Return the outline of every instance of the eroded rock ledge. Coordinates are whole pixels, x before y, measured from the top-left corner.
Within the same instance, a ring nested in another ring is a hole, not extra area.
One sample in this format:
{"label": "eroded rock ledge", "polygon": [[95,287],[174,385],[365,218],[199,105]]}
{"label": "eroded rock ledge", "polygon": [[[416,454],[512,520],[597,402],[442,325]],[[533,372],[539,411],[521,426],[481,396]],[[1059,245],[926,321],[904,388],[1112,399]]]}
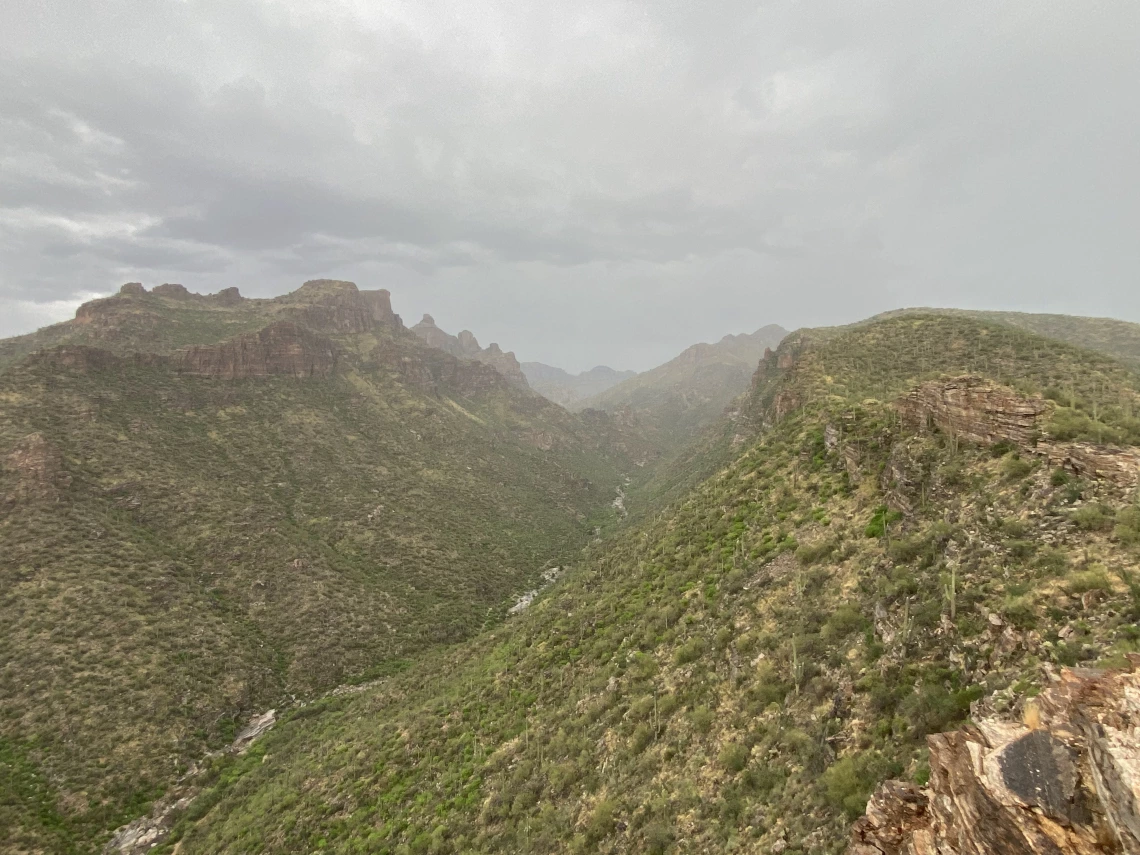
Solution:
{"label": "eroded rock ledge", "polygon": [[239,336],[215,345],[192,346],[176,352],[172,358],[176,370],[180,373],[201,376],[232,378],[275,376],[307,377],[328,375],[335,370],[338,359],[336,349],[332,342],[292,322],[279,322],[270,325],[257,332]]}
{"label": "eroded rock ledge", "polygon": [[1134,654],[1130,671],[1102,672],[1085,669],[1065,670],[1059,680],[1028,705],[1024,723],[988,719],[954,732],[929,737],[931,779],[925,788],[893,780],[881,786],[853,830],[848,855],[1089,855],[1112,852],[1140,854],[1140,656]]}
{"label": "eroded rock ledge", "polygon": [[1045,398],[1021,396],[1014,390],[974,375],[924,382],[894,403],[904,428],[921,434],[935,429],[952,437],[983,445],[1007,442],[1045,459],[1048,465],[1065,469],[1079,476],[1105,480],[1126,488],[1136,487],[1140,482],[1140,452],[1133,448],[1123,448],[1079,442],[1056,442],[1047,437],[1048,420],[1053,407]]}

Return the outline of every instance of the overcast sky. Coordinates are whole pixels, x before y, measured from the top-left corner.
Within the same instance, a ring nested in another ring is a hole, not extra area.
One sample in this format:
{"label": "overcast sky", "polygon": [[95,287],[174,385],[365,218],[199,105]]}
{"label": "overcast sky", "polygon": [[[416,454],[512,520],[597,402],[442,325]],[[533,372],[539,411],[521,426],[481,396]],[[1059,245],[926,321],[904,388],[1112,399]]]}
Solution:
{"label": "overcast sky", "polygon": [[1133,0],[753,2],[448,0],[5,0],[0,12],[0,336],[71,316],[78,302],[129,281],[181,283],[203,294],[236,284],[246,296],[276,295],[318,276],[392,289],[396,309],[412,324],[427,310],[452,333],[464,327],[519,354],[579,371],[598,363],[644,370],[689,345],[774,322],[790,328],[848,321],[903,305],[945,305],[1140,317],[1140,4]]}

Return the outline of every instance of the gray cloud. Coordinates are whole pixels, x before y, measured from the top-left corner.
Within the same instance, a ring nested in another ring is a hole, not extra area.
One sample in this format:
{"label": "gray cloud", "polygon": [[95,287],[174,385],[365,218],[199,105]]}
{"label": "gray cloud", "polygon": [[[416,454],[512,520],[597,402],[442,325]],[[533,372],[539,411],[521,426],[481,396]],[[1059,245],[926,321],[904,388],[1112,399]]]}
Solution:
{"label": "gray cloud", "polygon": [[691,343],[775,321],[788,326],[842,322],[901,305],[931,304],[1104,314],[1140,321],[1140,168],[1137,164],[1140,6],[1116,2],[890,2],[640,3],[598,0],[543,6],[514,0],[366,3],[359,0],[188,0],[178,3],[14,0],[0,9],[0,335],[21,332],[72,312],[77,301],[128,280],[180,281],[201,292],[237,284],[248,295],[279,294],[316,275],[338,276],[393,289],[397,308],[412,318],[429,310],[445,328],[468,328],[529,358],[581,369],[598,362],[644,369]]}

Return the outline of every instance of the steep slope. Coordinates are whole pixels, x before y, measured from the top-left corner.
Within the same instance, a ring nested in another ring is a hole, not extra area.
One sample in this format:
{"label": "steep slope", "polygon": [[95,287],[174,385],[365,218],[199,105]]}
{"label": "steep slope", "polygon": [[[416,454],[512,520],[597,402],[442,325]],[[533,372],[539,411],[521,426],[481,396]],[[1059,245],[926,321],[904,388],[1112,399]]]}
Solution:
{"label": "steep slope", "polygon": [[420,322],[411,328],[412,332],[430,346],[444,351],[458,358],[475,360],[491,366],[497,370],[514,385],[523,388],[529,388],[526,377],[513,352],[503,352],[497,343],[493,343],[485,349],[481,348],[475,336],[468,330],[461,331],[458,336],[450,335],[438,327],[431,315],[425,314]]}
{"label": "steep slope", "polygon": [[757,363],[766,350],[776,346],[788,332],[771,324],[751,334],[726,336],[716,344],[696,344],[665,364],[629,379],[602,393],[581,401],[578,408],[596,408],[611,412],[624,412],[644,427],[663,449],[673,449],[693,438],[702,429],[714,423],[733,399],[746,390]]}
{"label": "steep slope", "polygon": [[[1102,427],[1136,443],[1131,408],[1140,402],[1140,379],[1109,359],[1005,327],[945,316],[892,319],[833,334],[798,333],[763,363],[735,426],[743,435],[734,461],[677,505],[587,550],[557,585],[521,615],[461,649],[441,652],[357,697],[332,699],[296,712],[241,759],[221,762],[205,776],[215,783],[188,810],[171,839],[185,855],[217,851],[452,852],[675,852],[838,853],[877,782],[896,775],[923,784],[930,772],[923,738],[975,715],[1016,710],[1065,664],[1123,661],[1139,642],[1140,582],[1132,575],[1140,539],[1140,449],[1088,443]],[[1035,393],[1052,388],[1069,390],[1060,405]],[[1073,433],[1073,412],[1089,418]]]}
{"label": "steep slope", "polygon": [[395,668],[423,648],[464,638],[504,614],[513,597],[533,586],[543,568],[580,548],[608,508],[630,457],[621,429],[605,418],[584,419],[509,383],[492,368],[426,347],[399,325],[387,304],[349,283],[315,282],[278,301],[244,301],[127,289],[123,295],[82,308],[76,321],[53,328],[39,339],[73,342],[36,351],[0,372],[0,732],[0,851],[88,852],[118,824],[133,817],[206,749],[227,742],[251,713]]}
{"label": "steep slope", "polygon": [[884,317],[905,314],[925,314],[940,313],[974,318],[979,320],[995,322],[1015,327],[1063,342],[1099,352],[1136,367],[1140,367],[1140,324],[1109,318],[1095,318],[1065,315],[994,311],[981,311],[946,309],[906,309],[879,316]]}
{"label": "steep slope", "polygon": [[570,409],[577,409],[580,402],[592,396],[597,395],[636,375],[634,371],[617,371],[607,366],[599,366],[573,376],[562,369],[537,362],[524,362],[521,367],[531,388],[553,401]]}

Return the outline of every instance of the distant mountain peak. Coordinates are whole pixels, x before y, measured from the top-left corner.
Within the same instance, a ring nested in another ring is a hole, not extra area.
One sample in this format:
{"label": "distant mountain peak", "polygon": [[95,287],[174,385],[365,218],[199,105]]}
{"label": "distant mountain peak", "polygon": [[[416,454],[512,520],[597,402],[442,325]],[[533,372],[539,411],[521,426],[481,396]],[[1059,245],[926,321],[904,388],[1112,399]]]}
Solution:
{"label": "distant mountain peak", "polygon": [[412,332],[429,345],[459,358],[477,360],[494,368],[516,387],[529,388],[527,379],[513,352],[504,352],[497,343],[492,343],[487,349],[482,349],[473,333],[469,330],[463,330],[456,337],[439,328],[431,315],[425,313],[422,320],[411,328]]}
{"label": "distant mountain peak", "polygon": [[601,393],[619,383],[636,375],[634,371],[619,371],[603,365],[596,366],[588,371],[573,375],[563,369],[538,362],[522,363],[522,369],[532,388],[550,400],[572,409],[576,409],[579,402]]}

